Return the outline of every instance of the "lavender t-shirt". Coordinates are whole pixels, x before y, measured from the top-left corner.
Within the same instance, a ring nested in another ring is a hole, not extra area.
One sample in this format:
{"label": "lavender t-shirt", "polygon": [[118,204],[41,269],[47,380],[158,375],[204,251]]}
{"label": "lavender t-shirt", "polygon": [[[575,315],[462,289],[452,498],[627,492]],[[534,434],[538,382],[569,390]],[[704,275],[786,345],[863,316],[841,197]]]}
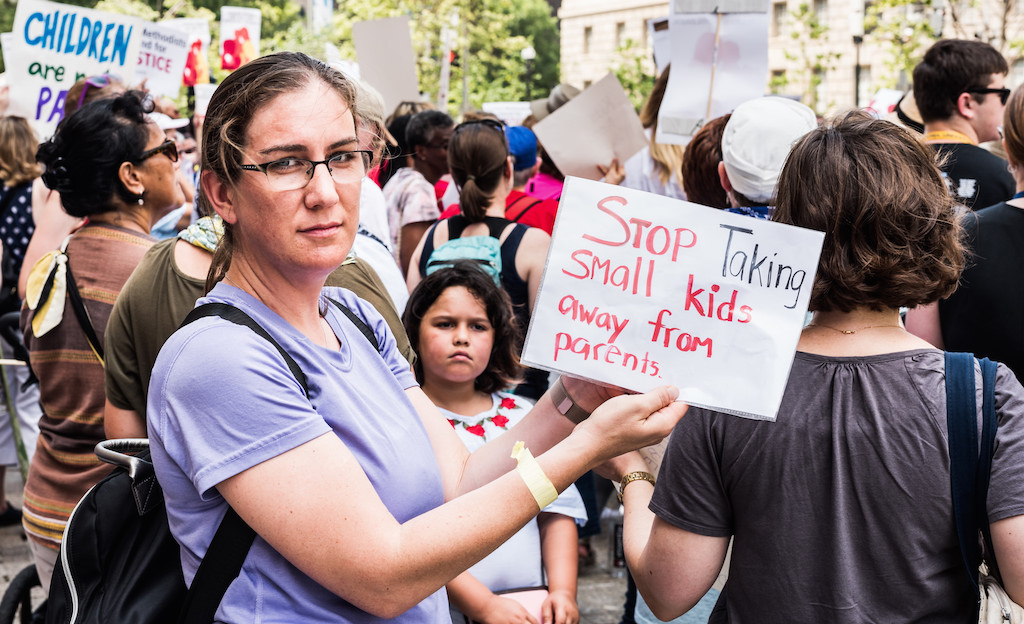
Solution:
{"label": "lavender t-shirt", "polygon": [[[293,357],[308,378],[309,400],[274,346],[248,328],[214,317],[201,319],[176,332],[162,348],[153,372],[148,403],[148,424],[154,465],[164,491],[171,531],[181,546],[181,558],[186,581],[190,583],[228,506],[214,486],[228,478],[333,430],[358,460],[386,507],[402,523],[444,503],[440,474],[427,434],[403,390],[417,384],[387,327],[374,308],[344,289],[325,289],[325,294],[345,303],[370,325],[381,344],[383,359],[356,327],[332,303],[325,316],[341,341],[341,350],[330,351],[314,344],[258,300],[224,282],[198,303],[225,302],[242,309],[260,324]],[[217,612],[217,622],[380,622],[316,583],[257,537],[237,579],[231,584]],[[447,598],[443,588],[394,621],[407,622],[448,622]]]}

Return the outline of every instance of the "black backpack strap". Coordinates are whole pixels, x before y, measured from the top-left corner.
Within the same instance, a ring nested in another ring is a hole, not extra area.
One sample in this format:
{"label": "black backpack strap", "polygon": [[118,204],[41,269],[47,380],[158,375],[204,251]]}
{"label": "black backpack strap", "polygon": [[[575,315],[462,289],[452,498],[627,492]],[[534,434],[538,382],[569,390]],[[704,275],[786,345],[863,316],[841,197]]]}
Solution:
{"label": "black backpack strap", "polygon": [[[103,346],[95,332],[90,316],[85,306],[78,289],[71,269],[70,262],[66,263],[66,292],[72,308],[79,323],[83,330],[88,341],[94,352],[100,361],[101,365],[105,366]],[[48,295],[44,288],[43,297]]]}
{"label": "black backpack strap", "polygon": [[946,352],[945,357],[945,378],[950,475],[955,523],[962,557],[971,590],[977,601],[979,595],[977,571],[980,563],[980,555],[978,547],[978,520],[975,513],[975,489],[977,477],[978,453],[976,390],[974,375],[974,358],[971,354]]}
{"label": "black backpack strap", "polygon": [[192,310],[181,324],[181,328],[203,317],[217,316],[234,323],[248,327],[275,347],[282,356],[293,375],[302,387],[308,400],[309,392],[306,376],[295,361],[271,335],[251,317],[240,309],[229,304],[213,302],[200,305]]}
{"label": "black backpack strap", "polygon": [[[424,236],[424,245],[419,260],[419,267],[421,278],[425,276],[428,261],[430,256],[434,250],[434,244],[433,239],[435,230],[440,221],[438,221],[430,226]],[[445,221],[451,222],[451,218],[450,218]]]}
{"label": "black backpack strap", "polygon": [[448,241],[454,240],[460,238],[464,230],[470,223],[463,215],[459,214],[460,215],[454,215],[447,219],[448,229]]}
{"label": "black backpack strap", "polygon": [[229,586],[238,575],[257,533],[229,506],[187,592],[178,620],[179,624],[212,623],[217,610]]}
{"label": "black backpack strap", "polygon": [[376,336],[368,324],[351,309],[336,299],[328,297],[328,300],[340,309],[364,336],[371,345],[379,352],[381,348]]}
{"label": "black backpack strap", "polygon": [[985,558],[991,575],[997,579],[1001,579],[992,543],[987,510],[987,499],[994,444],[998,427],[998,421],[995,408],[995,384],[997,365],[994,361],[985,358],[980,360],[983,379],[983,423],[976,486],[975,514],[980,523],[985,545]]}

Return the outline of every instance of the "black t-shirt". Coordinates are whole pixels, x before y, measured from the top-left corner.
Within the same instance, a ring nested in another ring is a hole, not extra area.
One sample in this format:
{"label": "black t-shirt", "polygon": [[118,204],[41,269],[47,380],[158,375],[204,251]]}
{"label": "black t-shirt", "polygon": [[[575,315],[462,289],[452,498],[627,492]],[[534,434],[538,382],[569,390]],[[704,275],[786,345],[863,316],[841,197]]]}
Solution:
{"label": "black t-shirt", "polygon": [[957,201],[971,209],[981,209],[1010,199],[1015,191],[1015,182],[1008,170],[1008,162],[982,148],[971,144],[954,143],[952,144],[932,144],[933,148],[946,157],[947,161],[942,168],[948,188]]}
{"label": "black t-shirt", "polygon": [[1024,272],[1024,210],[1003,202],[976,212],[965,219],[969,245],[973,253],[962,276],[960,285],[953,295],[939,304],[941,329],[945,348],[951,351],[964,351],[1005,363],[1020,379],[1024,379],[1024,291],[1016,282]]}

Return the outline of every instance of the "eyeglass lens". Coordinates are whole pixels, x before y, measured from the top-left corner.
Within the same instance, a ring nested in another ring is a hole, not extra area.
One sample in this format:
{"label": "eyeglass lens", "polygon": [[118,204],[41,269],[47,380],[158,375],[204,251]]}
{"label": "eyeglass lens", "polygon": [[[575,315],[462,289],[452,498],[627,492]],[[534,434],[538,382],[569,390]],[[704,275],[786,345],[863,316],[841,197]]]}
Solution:
{"label": "eyeglass lens", "polygon": [[266,165],[264,171],[273,188],[279,191],[297,190],[305,187],[312,179],[318,165],[324,164],[335,183],[342,184],[360,181],[370,168],[370,152],[359,151],[341,152],[326,161],[315,161],[291,158],[275,161]]}

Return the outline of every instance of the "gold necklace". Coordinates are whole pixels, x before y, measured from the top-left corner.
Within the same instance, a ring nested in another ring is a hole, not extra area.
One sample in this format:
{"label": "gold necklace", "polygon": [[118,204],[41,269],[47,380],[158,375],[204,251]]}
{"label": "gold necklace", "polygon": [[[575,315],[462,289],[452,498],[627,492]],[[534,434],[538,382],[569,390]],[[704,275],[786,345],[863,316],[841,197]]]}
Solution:
{"label": "gold necklace", "polygon": [[812,322],[804,327],[820,327],[829,329],[847,335],[851,335],[855,334],[859,331],[876,328],[897,328],[902,329],[902,326],[898,324],[894,325],[887,325],[867,326],[852,330],[848,329],[843,329],[823,324],[814,323]]}

